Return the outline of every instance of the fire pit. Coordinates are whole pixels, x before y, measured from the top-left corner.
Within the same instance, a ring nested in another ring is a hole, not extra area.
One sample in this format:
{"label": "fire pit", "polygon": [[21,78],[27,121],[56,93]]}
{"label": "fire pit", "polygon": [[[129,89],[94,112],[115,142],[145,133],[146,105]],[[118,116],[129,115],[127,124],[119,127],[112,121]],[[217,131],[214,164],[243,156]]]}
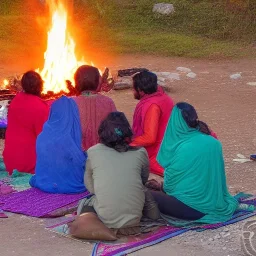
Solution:
{"label": "fire pit", "polygon": [[[58,98],[63,95],[69,96],[73,96],[77,94],[74,85],[73,76],[78,67],[82,65],[95,65],[91,62],[85,61],[84,57],[78,60],[75,53],[76,44],[68,29],[68,8],[66,0],[58,0],[54,1],[50,0],[45,0],[46,3],[49,8],[49,16],[51,19],[51,26],[48,32],[47,47],[44,56],[44,65],[43,69],[35,69],[41,75],[44,82],[43,94],[42,97],[46,100],[52,100]],[[7,117],[8,103],[15,97],[16,93],[22,90],[20,82],[22,76],[15,76],[4,80],[2,87],[0,90],[0,130],[0,137],[3,137],[3,131],[6,127],[7,123]],[[107,67],[104,72],[101,72],[102,76],[102,86],[105,91],[113,87],[114,82],[109,74],[109,70]],[[1,128],[1,120],[4,121]],[[1,112],[2,108],[6,110]]]}

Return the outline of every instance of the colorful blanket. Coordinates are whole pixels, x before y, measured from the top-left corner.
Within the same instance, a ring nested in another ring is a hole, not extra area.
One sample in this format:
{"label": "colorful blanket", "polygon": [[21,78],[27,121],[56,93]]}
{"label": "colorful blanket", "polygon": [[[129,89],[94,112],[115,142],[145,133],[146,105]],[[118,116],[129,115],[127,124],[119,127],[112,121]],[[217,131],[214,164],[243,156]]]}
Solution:
{"label": "colorful blanket", "polygon": [[234,223],[239,221],[250,217],[256,215],[255,207],[252,206],[256,206],[256,199],[254,196],[246,194],[240,193],[235,196],[235,197],[239,202],[240,206],[244,206],[245,207],[241,207],[241,209],[235,212],[235,213],[229,221],[220,223],[207,225],[200,223],[196,221],[188,221],[161,214],[162,218],[167,221],[170,225],[177,227],[180,227],[194,229],[198,228],[198,227],[206,229],[213,229],[217,228]]}
{"label": "colorful blanket", "polygon": [[19,192],[9,194],[4,196],[0,196],[0,206],[2,210],[9,212],[17,213],[22,214],[29,216],[36,217],[42,217],[58,209],[68,205],[72,203],[77,202],[83,198],[87,197],[89,194],[89,192],[85,192],[80,194],[69,195],[65,194],[52,194],[46,193],[34,188],[32,188],[27,190]]}
{"label": "colorful blanket", "polygon": [[156,244],[171,238],[182,234],[188,231],[188,229],[175,228],[170,226],[165,227],[159,227],[156,231],[138,236],[125,237],[120,239],[114,243],[97,243],[94,247],[92,254],[92,256],[104,256],[125,255],[139,250]]}
{"label": "colorful blanket", "polygon": [[10,177],[6,171],[0,171],[0,182],[6,185],[8,185],[12,187],[15,191],[22,191],[27,189],[30,188],[29,181],[32,176],[31,174],[22,173],[17,171],[18,170],[14,170],[13,174]]}
{"label": "colorful blanket", "polygon": [[[150,246],[154,245],[163,241],[179,235],[190,230],[193,230],[198,232],[203,231],[207,229],[215,229],[238,222],[256,215],[256,212],[251,212],[240,210],[233,215],[232,219],[227,222],[209,225],[200,225],[190,222],[190,226],[183,227],[175,227],[172,225],[167,226],[166,223],[163,227],[163,222],[159,223],[159,226],[157,227],[156,223],[151,223],[152,226],[156,227],[155,231],[139,235],[139,236],[124,237],[113,243],[96,242],[93,249],[92,256],[114,256],[125,255],[136,251],[144,248]],[[48,229],[59,234],[64,236],[78,241],[87,243],[87,240],[81,240],[71,237],[68,233],[68,229],[66,224],[70,222],[74,219],[74,215],[70,215],[68,216],[59,218],[52,220],[47,220],[46,225]],[[246,204],[256,205],[256,198],[239,199],[240,202]],[[182,221],[177,219],[173,221],[181,223]],[[185,222],[183,221],[183,225]]]}
{"label": "colorful blanket", "polygon": [[[157,227],[155,231],[135,236],[123,237],[116,241],[111,243],[107,243],[99,242],[95,244],[93,249],[92,256],[104,256],[125,255],[136,251],[156,244],[166,240],[184,233],[188,231],[188,229],[177,228],[169,226],[161,226]],[[81,242],[88,243],[88,240],[83,240],[77,239],[73,237],[68,234],[68,228],[66,224],[64,224],[53,228],[49,230],[65,237],[76,240]]]}

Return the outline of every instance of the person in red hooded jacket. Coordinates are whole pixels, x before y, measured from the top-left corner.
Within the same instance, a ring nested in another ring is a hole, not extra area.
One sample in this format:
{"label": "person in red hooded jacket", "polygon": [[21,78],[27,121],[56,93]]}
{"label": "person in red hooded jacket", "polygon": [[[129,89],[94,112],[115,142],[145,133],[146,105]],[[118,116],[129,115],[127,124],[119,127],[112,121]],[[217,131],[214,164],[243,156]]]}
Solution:
{"label": "person in red hooded jacket", "polygon": [[158,175],[163,176],[164,169],[157,163],[156,158],[159,149],[164,135],[167,124],[173,108],[174,104],[173,100],[169,97],[157,83],[157,77],[155,74],[148,71],[144,71],[134,75],[133,79],[134,91],[134,96],[139,102],[136,107],[133,118],[133,126],[134,138],[131,144],[133,146],[138,146],[145,147],[149,156],[150,162],[150,172]]}

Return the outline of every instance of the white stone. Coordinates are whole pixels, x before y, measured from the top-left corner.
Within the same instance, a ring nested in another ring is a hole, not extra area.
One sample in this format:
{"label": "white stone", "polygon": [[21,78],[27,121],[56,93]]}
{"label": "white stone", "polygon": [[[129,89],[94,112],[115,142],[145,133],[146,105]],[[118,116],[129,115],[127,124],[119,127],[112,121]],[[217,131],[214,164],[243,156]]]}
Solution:
{"label": "white stone", "polygon": [[180,72],[188,73],[192,72],[192,70],[188,68],[184,67],[177,67],[177,69],[176,70]]}
{"label": "white stone", "polygon": [[157,76],[161,76],[166,77],[170,75],[172,73],[170,72],[154,72]]}
{"label": "white stone", "polygon": [[186,76],[193,79],[196,78],[197,74],[193,72],[191,72],[186,75]]}
{"label": "white stone", "polygon": [[248,82],[247,85],[254,86],[256,86],[256,82]]}
{"label": "white stone", "polygon": [[242,159],[246,159],[246,157],[245,156],[241,154],[237,154],[237,157]]}
{"label": "white stone", "polygon": [[153,8],[153,12],[158,13],[162,15],[170,15],[174,13],[175,11],[174,6],[173,4],[163,3],[159,3],[155,4]]}
{"label": "white stone", "polygon": [[133,81],[132,77],[119,77],[115,80],[115,84],[113,89],[115,90],[119,90],[128,89],[133,87]]}
{"label": "white stone", "polygon": [[234,162],[244,163],[253,161],[249,159],[233,159]]}
{"label": "white stone", "polygon": [[160,82],[164,83],[166,79],[162,77],[159,77],[158,75],[158,82]]}
{"label": "white stone", "polygon": [[177,73],[170,73],[167,77],[167,79],[172,80],[180,80],[180,75]]}
{"label": "white stone", "polygon": [[230,78],[236,80],[237,79],[241,79],[242,77],[241,73],[238,73],[230,75]]}
{"label": "white stone", "polygon": [[158,80],[162,82],[165,82],[167,80],[172,80],[170,81],[176,80],[180,80],[180,75],[178,73],[164,72],[153,72],[158,76]]}

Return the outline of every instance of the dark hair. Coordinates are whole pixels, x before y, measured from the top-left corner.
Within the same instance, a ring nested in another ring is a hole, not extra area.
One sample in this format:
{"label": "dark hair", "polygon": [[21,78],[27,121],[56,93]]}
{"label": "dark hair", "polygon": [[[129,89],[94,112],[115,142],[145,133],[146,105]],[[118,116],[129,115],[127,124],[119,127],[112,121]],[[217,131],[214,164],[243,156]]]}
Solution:
{"label": "dark hair", "polygon": [[182,114],[183,117],[189,127],[194,128],[199,128],[199,130],[203,133],[210,135],[211,133],[211,132],[207,124],[203,122],[198,120],[198,116],[196,111],[194,107],[193,106],[189,104],[184,102],[181,102],[176,104],[176,106],[181,110]]}
{"label": "dark hair", "polygon": [[86,65],[82,65],[84,66],[80,66],[75,73],[74,78],[75,82],[75,86],[76,90],[80,93],[84,91],[89,90],[96,91],[99,85],[100,77],[100,73],[98,69],[94,67]]}
{"label": "dark hair", "polygon": [[22,77],[21,81],[21,85],[23,89],[26,93],[38,96],[40,96],[42,92],[43,88],[43,81],[41,77],[37,72],[33,71],[27,71]]}
{"label": "dark hair", "polygon": [[102,121],[98,131],[98,134],[100,138],[100,142],[106,146],[113,148],[117,151],[120,152],[126,152],[129,150],[135,149],[135,148],[128,146],[131,141],[133,135],[132,130],[128,121],[124,113],[120,112],[113,112],[108,115],[106,119]]}
{"label": "dark hair", "polygon": [[157,77],[154,73],[148,71],[144,71],[137,74],[133,77],[133,86],[135,90],[135,91],[139,92],[139,90],[143,91],[146,94],[151,94],[156,92],[158,88]]}

